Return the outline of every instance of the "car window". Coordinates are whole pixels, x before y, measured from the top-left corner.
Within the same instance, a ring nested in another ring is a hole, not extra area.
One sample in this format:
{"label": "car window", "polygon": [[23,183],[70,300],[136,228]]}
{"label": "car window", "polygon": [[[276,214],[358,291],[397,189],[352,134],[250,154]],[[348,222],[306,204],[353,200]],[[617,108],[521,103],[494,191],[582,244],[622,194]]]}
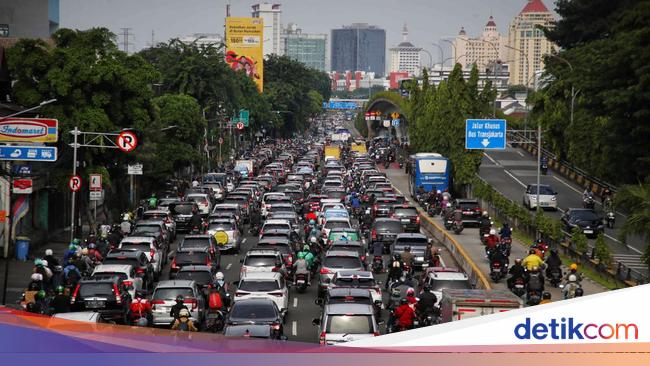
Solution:
{"label": "car window", "polygon": [[349,287],[372,288],[376,286],[375,280],[371,278],[356,278],[358,279],[350,278],[337,278],[334,284],[338,286]]}
{"label": "car window", "polygon": [[132,235],[135,236],[140,233],[153,234],[158,234],[160,231],[160,227],[157,225],[136,225],[136,226]]}
{"label": "car window", "polygon": [[185,238],[182,243],[181,247],[184,248],[204,248],[209,247],[209,239],[207,238]]}
{"label": "car window", "polygon": [[368,297],[354,296],[331,296],[328,300],[328,304],[352,303],[364,304],[371,305],[373,304],[372,298]]}
{"label": "car window", "polygon": [[235,225],[231,223],[211,223],[208,228],[208,230],[213,230],[220,231],[218,230],[226,231],[230,231],[235,229]]}
{"label": "car window", "polygon": [[90,297],[99,297],[114,296],[114,291],[112,283],[83,283],[79,288],[79,297],[83,298]]}
{"label": "car window", "polygon": [[397,216],[416,216],[419,214],[418,213],[417,209],[413,208],[395,208],[394,210],[394,214]]}
{"label": "car window", "polygon": [[368,315],[334,315],[328,317],[328,323],[326,329],[326,333],[339,334],[341,333],[346,334],[354,334],[373,333],[372,318]]}
{"label": "car window", "polygon": [[290,225],[286,224],[265,224],[263,227],[264,230],[285,229],[290,229]]}
{"label": "car window", "polygon": [[384,222],[377,222],[376,225],[376,229],[379,230],[386,231],[394,233],[401,233],[403,230],[402,226],[400,222],[386,221]]}
{"label": "car window", "polygon": [[111,264],[124,265],[131,265],[136,268],[141,266],[140,262],[135,258],[126,258],[122,259],[114,258],[107,258],[101,263],[105,265]]}
{"label": "car window", "polygon": [[174,299],[178,296],[181,295],[185,297],[194,297],[194,293],[192,288],[179,287],[177,288],[160,288],[156,289],[153,296],[153,300],[165,300]]}
{"label": "car window", "polygon": [[599,218],[595,213],[595,212],[588,210],[581,210],[577,211],[572,211],[571,214],[572,218],[573,218],[578,221],[594,221],[599,219]]}
{"label": "car window", "polygon": [[325,224],[324,228],[330,229],[339,228],[351,228],[350,224],[348,222],[344,221],[329,221]]}
{"label": "car window", "polygon": [[463,280],[434,280],[430,282],[432,291],[441,291],[444,289],[471,289],[471,287],[467,281]]}
{"label": "car window", "polygon": [[239,284],[238,289],[243,291],[258,292],[268,292],[278,290],[280,289],[278,282],[274,280],[263,281],[261,280],[249,280],[243,279]]}
{"label": "car window", "polygon": [[208,259],[208,255],[204,252],[191,252],[189,253],[183,252],[177,254],[175,260],[177,265],[190,264],[205,264]]}
{"label": "car window", "polygon": [[[553,195],[556,193],[548,186],[541,186],[540,184],[540,194],[543,195]],[[532,194],[537,194],[537,187],[535,186],[531,186],[529,189],[529,193]]]}
{"label": "car window", "polygon": [[248,319],[263,318],[276,318],[277,316],[276,312],[271,303],[262,303],[240,302],[236,302],[233,307],[230,314],[230,318],[244,318]]}
{"label": "car window", "polygon": [[259,267],[268,266],[275,266],[276,262],[279,259],[273,255],[255,255],[253,256],[247,256],[244,262],[244,265],[249,266]]}
{"label": "car window", "polygon": [[426,246],[428,243],[428,238],[416,237],[413,237],[409,238],[401,238],[396,241],[395,246],[402,246],[402,247],[407,245],[410,246]]}
{"label": "car window", "polygon": [[348,232],[332,231],[330,234],[328,239],[334,241],[339,240],[344,236],[348,238],[346,239],[353,241],[357,241],[359,240],[359,236],[357,232],[355,231]]}
{"label": "car window", "polygon": [[148,243],[137,244],[133,243],[123,243],[120,247],[120,249],[129,250],[145,250],[149,251],[150,249],[150,244]]}
{"label": "car window", "polygon": [[358,257],[340,256],[327,256],[323,263],[324,268],[325,267],[338,269],[336,268],[350,268],[350,269],[362,267],[362,263]]}
{"label": "car window", "polygon": [[194,207],[194,205],[190,204],[170,204],[170,209],[173,214],[191,214]]}
{"label": "car window", "polygon": [[212,277],[210,272],[204,271],[180,271],[175,278],[178,280],[193,280],[200,284],[208,284],[212,282]]}

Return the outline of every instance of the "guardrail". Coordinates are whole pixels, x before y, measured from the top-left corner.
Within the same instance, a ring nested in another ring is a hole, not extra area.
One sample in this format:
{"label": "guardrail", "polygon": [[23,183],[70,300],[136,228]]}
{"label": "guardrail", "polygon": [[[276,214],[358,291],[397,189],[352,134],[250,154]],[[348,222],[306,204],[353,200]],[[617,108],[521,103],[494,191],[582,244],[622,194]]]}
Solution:
{"label": "guardrail", "polygon": [[418,207],[421,219],[423,229],[429,233],[433,238],[447,248],[456,262],[460,265],[461,269],[467,274],[471,283],[475,288],[486,289],[492,289],[490,282],[470,257],[459,242],[454,238],[442,227],[437,223],[422,209]]}
{"label": "guardrail", "polygon": [[[617,188],[616,186],[590,175],[585,171],[565,160],[560,159],[554,154],[542,147],[541,152],[542,156],[546,156],[548,160],[548,167],[554,170],[565,177],[584,187],[588,187],[592,192],[600,196],[605,188],[609,188],[612,192],[616,192]],[[537,156],[537,145],[536,141],[528,141],[527,137],[520,133],[512,131],[508,131],[509,136],[509,140],[513,146],[522,145],[522,148],[534,156]]]}

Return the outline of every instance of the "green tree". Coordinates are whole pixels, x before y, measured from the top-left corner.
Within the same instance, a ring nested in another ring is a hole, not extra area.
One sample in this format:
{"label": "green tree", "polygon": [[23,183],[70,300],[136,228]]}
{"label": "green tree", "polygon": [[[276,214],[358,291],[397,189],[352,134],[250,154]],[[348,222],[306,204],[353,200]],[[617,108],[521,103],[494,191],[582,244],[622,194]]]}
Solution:
{"label": "green tree", "polygon": [[625,243],[630,235],[640,235],[646,243],[645,258],[650,269],[650,262],[648,253],[650,253],[650,184],[646,183],[621,187],[617,193],[615,200],[616,207],[626,211],[628,215],[621,228],[619,234],[621,240]]}
{"label": "green tree", "polygon": [[605,241],[603,233],[600,233],[597,238],[595,242],[594,250],[595,256],[599,261],[601,263],[607,268],[611,264],[612,260],[611,256],[611,252]]}

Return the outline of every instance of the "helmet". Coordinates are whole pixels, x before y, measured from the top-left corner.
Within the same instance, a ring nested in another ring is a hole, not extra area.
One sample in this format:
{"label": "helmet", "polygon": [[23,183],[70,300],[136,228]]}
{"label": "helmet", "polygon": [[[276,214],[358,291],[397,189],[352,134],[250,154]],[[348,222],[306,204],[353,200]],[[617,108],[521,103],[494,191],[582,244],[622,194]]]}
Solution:
{"label": "helmet", "polygon": [[45,256],[51,256],[53,255],[53,251],[50,249],[46,249],[45,252]]}
{"label": "helmet", "polygon": [[437,190],[436,192],[437,194],[441,194],[442,193],[441,190]]}
{"label": "helmet", "polygon": [[60,285],[56,287],[55,292],[58,294],[62,294],[64,291],[64,287]]}
{"label": "helmet", "polygon": [[489,215],[487,211],[483,211],[482,215],[485,217],[488,217]]}
{"label": "helmet", "polygon": [[491,229],[489,232],[490,235],[496,235],[496,231],[495,229]]}
{"label": "helmet", "polygon": [[576,297],[580,297],[583,296],[584,292],[582,288],[579,288],[575,289],[575,295]]}
{"label": "helmet", "polygon": [[406,298],[402,298],[400,301],[400,304],[405,305],[403,304],[408,304],[408,300]]}
{"label": "helmet", "polygon": [[315,220],[311,219],[309,221],[309,225],[315,225]]}
{"label": "helmet", "polygon": [[539,271],[539,267],[537,266],[533,266],[532,268],[532,272],[536,272]]}
{"label": "helmet", "polygon": [[406,292],[407,296],[414,296],[415,294],[415,290],[412,288],[408,288]]}
{"label": "helmet", "polygon": [[559,254],[558,253],[557,249],[554,248],[550,250],[551,254],[555,255]]}
{"label": "helmet", "polygon": [[190,316],[190,314],[188,310],[186,309],[181,309],[179,313],[179,317],[184,317],[189,318]]}
{"label": "helmet", "polygon": [[310,251],[310,246],[307,244],[306,243],[303,247],[303,251]]}
{"label": "helmet", "polygon": [[530,249],[529,252],[529,254],[533,255],[531,254],[536,254],[536,251],[534,249]]}
{"label": "helmet", "polygon": [[550,300],[551,298],[551,293],[546,291],[544,293],[543,291],[542,298],[545,299],[546,299]]}
{"label": "helmet", "polygon": [[88,249],[96,249],[96,245],[95,243],[92,243],[88,244]]}
{"label": "helmet", "polygon": [[541,244],[544,242],[541,238],[540,238],[536,240],[536,243]]}
{"label": "helmet", "polygon": [[83,248],[81,252],[82,255],[86,255],[88,254],[88,250],[87,248]]}
{"label": "helmet", "polygon": [[314,236],[313,235],[310,239],[310,241],[311,243],[316,244],[317,242],[317,238]]}
{"label": "helmet", "polygon": [[184,298],[183,295],[179,295],[177,296],[175,301],[178,303],[180,303],[184,302]]}
{"label": "helmet", "polygon": [[43,279],[43,278],[42,274],[38,273],[33,273],[30,278],[31,278],[32,281],[42,281]]}
{"label": "helmet", "polygon": [[304,259],[305,257],[305,253],[303,252],[299,252],[297,255],[298,259]]}
{"label": "helmet", "polygon": [[404,249],[405,252],[410,252],[411,249],[410,246],[405,246]]}
{"label": "helmet", "polygon": [[152,198],[155,198],[156,196],[155,192],[154,194],[153,192],[151,195]]}
{"label": "helmet", "polygon": [[517,264],[521,264],[522,260],[521,258],[517,258],[516,260],[515,258],[515,263]]}
{"label": "helmet", "polygon": [[217,272],[216,276],[215,274],[215,279],[218,280],[223,280],[224,278],[224,274],[221,272]]}
{"label": "helmet", "polygon": [[49,265],[48,261],[43,259],[42,262],[42,266],[46,267],[50,266]]}
{"label": "helmet", "polygon": [[36,260],[35,258],[34,265],[37,266],[43,266],[42,259],[38,258]]}
{"label": "helmet", "polygon": [[72,242],[72,244],[77,245],[79,245],[81,242],[82,241],[78,238],[74,238]]}
{"label": "helmet", "polygon": [[572,263],[570,266],[570,269],[573,270],[577,270],[577,266],[578,267],[576,263]]}
{"label": "helmet", "polygon": [[568,281],[571,282],[577,282],[577,276],[573,274],[571,274],[570,276],[569,274]]}
{"label": "helmet", "polygon": [[36,294],[36,298],[39,299],[45,299],[46,296],[46,292],[43,290],[41,290]]}
{"label": "helmet", "polygon": [[428,283],[424,285],[422,289],[426,292],[431,291],[431,287]]}

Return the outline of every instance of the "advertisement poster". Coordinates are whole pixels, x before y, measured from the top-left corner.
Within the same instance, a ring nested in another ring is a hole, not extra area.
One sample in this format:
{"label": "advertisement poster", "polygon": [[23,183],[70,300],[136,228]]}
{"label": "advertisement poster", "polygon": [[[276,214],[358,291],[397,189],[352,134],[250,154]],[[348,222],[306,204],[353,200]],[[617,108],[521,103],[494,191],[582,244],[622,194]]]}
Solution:
{"label": "advertisement poster", "polygon": [[263,18],[238,18],[228,17],[226,20],[226,61],[233,70],[242,70],[255,81],[261,93],[263,89]]}

